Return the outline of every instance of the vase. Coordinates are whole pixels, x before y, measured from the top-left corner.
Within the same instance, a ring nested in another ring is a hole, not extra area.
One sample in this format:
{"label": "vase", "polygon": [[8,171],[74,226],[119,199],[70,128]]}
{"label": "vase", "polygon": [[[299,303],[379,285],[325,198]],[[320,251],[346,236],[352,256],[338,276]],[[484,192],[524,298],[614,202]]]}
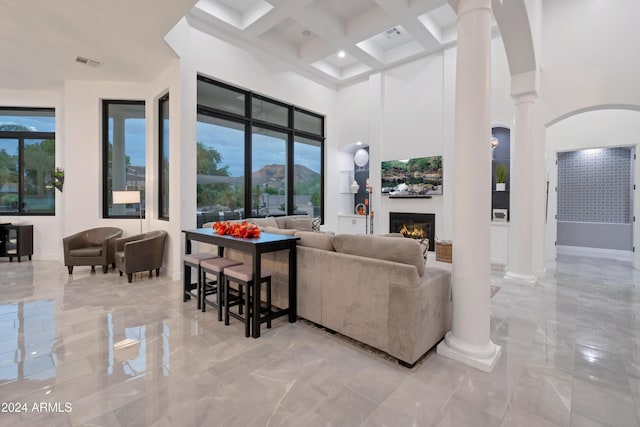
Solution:
{"label": "vase", "polygon": [[505,191],[506,189],[506,183],[496,183],[496,191]]}
{"label": "vase", "polygon": [[54,178],[54,187],[61,192],[63,191],[64,177],[59,177],[61,178]]}

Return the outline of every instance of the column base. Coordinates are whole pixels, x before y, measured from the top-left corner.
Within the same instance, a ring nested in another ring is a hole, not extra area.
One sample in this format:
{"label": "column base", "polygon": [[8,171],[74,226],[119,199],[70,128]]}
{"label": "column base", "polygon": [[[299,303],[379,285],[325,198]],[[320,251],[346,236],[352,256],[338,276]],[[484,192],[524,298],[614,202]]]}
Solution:
{"label": "column base", "polygon": [[526,285],[530,286],[535,285],[537,279],[535,275],[523,275],[515,273],[508,271],[504,277],[504,281],[513,284]]}
{"label": "column base", "polygon": [[546,273],[547,269],[545,268],[541,269],[533,269],[533,272],[535,276],[539,279],[546,278]]}
{"label": "column base", "polygon": [[452,331],[448,331],[444,339],[437,345],[437,354],[446,357],[488,373],[492,371],[496,364],[501,354],[501,347],[489,341],[487,345],[478,347],[464,342],[458,339],[454,336]]}

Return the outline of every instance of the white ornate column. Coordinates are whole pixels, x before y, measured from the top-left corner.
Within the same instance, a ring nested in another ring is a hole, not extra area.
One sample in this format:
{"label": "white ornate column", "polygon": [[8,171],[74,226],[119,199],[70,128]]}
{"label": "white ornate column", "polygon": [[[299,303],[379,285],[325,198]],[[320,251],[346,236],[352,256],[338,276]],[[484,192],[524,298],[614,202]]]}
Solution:
{"label": "white ornate column", "polygon": [[511,144],[510,191],[510,226],[508,268],[504,278],[509,282],[526,285],[532,285],[536,283],[536,277],[533,273],[533,255],[532,246],[534,206],[533,202],[534,188],[534,129],[533,110],[537,95],[535,88],[536,73],[532,72],[512,77],[512,97],[515,102],[515,116],[514,137]]}
{"label": "white ornate column", "polygon": [[540,110],[540,103],[534,104],[533,155],[533,194],[532,201],[533,205],[532,250],[532,272],[538,280],[542,278],[546,277],[545,256],[545,250],[546,222],[549,215],[548,209],[547,178],[545,159],[546,143],[546,130],[542,121]]}
{"label": "white ornate column", "polygon": [[491,201],[491,151],[490,147],[491,107],[491,0],[460,0],[457,7],[458,23],[458,39],[456,65],[456,88],[453,191],[453,250],[452,283],[453,311],[452,328],[437,348],[437,353],[487,372],[491,372],[502,350],[490,341],[490,223]]}

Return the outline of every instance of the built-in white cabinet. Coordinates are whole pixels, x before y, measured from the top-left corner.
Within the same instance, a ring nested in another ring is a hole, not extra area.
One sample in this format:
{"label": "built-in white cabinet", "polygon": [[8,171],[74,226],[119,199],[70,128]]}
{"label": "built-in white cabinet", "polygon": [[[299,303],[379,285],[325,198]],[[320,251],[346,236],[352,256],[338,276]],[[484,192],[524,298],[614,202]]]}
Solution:
{"label": "built-in white cabinet", "polygon": [[509,225],[507,222],[492,222],[491,227],[490,258],[491,265],[493,269],[501,270],[505,270],[507,266],[508,260]]}
{"label": "built-in white cabinet", "polygon": [[366,216],[360,215],[338,214],[338,228],[337,233],[344,234],[365,234],[366,230]]}

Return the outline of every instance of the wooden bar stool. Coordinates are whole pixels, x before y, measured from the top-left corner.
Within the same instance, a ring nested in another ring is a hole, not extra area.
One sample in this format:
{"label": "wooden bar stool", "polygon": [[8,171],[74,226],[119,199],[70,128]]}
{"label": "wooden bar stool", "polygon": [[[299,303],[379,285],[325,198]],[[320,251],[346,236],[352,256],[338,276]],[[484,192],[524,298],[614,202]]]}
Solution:
{"label": "wooden bar stool", "polygon": [[[224,270],[224,295],[225,317],[225,325],[229,325],[229,316],[231,316],[245,322],[245,336],[250,337],[250,327],[253,316],[258,316],[259,320],[258,325],[266,321],[267,323],[267,328],[271,328],[271,314],[272,310],[271,301],[271,272],[263,268],[261,271],[261,277],[255,285],[253,275],[253,269],[251,265],[243,264],[229,267]],[[260,318],[260,305],[261,283],[267,283],[266,317]],[[229,294],[230,282],[237,283],[239,288],[238,297],[232,301],[229,298]],[[256,313],[251,307],[251,298],[258,298],[257,305],[258,309]],[[238,313],[234,313],[229,310],[232,305],[239,305]],[[240,308],[243,303],[245,304],[244,317]],[[246,287],[245,296],[243,301],[243,287]]]}
{"label": "wooden bar stool", "polygon": [[[183,291],[183,302],[185,302],[193,296],[197,298],[197,309],[200,309],[201,300],[200,296],[201,292],[201,267],[200,265],[203,260],[218,258],[217,255],[209,253],[196,253],[192,254],[185,254],[183,257],[184,268]],[[191,283],[191,268],[197,269],[197,279],[196,283]],[[195,293],[193,292],[195,288]]]}
{"label": "wooden bar stool", "polygon": [[[222,321],[222,307],[225,301],[223,296],[220,295],[224,292],[224,272],[226,268],[243,264],[242,262],[222,257],[204,260],[200,264],[202,277],[201,280],[201,308],[203,312],[206,311],[206,305],[209,304],[217,308],[218,314],[218,320]],[[208,273],[216,275],[216,281],[208,283],[206,279],[207,272]],[[216,302],[207,300],[206,296],[216,294]]]}

